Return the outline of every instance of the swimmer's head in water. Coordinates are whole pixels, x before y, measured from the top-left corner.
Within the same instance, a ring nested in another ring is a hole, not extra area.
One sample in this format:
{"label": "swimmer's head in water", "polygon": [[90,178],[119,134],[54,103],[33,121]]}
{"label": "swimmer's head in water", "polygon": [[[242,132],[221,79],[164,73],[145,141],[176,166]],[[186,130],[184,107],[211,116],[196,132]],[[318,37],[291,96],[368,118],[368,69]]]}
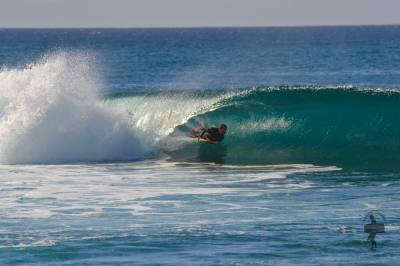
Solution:
{"label": "swimmer's head in water", "polygon": [[221,124],[219,128],[219,132],[221,135],[225,135],[227,130],[227,125],[223,124]]}

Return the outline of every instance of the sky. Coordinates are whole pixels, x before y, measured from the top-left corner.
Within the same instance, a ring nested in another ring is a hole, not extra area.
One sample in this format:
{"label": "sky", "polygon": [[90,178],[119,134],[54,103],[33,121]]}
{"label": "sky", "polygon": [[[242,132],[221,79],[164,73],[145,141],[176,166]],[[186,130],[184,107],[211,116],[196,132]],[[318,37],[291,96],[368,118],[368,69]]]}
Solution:
{"label": "sky", "polygon": [[0,0],[0,28],[18,27],[29,28],[88,27],[211,27],[240,26],[284,26],[325,25],[367,25],[400,24],[400,0]]}

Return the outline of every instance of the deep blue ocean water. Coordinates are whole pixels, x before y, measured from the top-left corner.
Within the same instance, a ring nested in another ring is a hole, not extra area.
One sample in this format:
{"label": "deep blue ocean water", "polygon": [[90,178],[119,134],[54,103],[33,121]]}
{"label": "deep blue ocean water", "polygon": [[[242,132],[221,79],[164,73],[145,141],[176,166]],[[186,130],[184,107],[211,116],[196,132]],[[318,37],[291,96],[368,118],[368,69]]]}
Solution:
{"label": "deep blue ocean water", "polygon": [[[360,27],[313,27],[162,29],[0,29],[0,264],[23,265],[338,265],[396,264],[399,259],[400,147],[400,26],[364,26]],[[209,126],[226,123],[229,129],[225,140],[219,145],[196,143],[189,132],[201,122]],[[370,214],[386,226],[386,232],[376,234],[377,248],[373,249],[363,226],[371,221]]]}

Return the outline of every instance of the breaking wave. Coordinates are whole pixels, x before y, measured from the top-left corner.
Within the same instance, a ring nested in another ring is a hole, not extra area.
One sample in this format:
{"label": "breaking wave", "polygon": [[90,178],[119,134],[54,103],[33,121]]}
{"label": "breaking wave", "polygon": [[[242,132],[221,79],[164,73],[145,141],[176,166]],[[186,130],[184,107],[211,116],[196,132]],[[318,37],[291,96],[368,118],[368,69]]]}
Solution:
{"label": "breaking wave", "polygon": [[[25,163],[60,163],[98,161],[131,160],[167,154],[171,160],[184,161],[208,161],[231,164],[273,164],[302,163],[324,165],[334,165],[345,168],[364,169],[399,169],[400,155],[400,93],[395,90],[365,89],[346,87],[282,86],[228,90],[198,90],[152,91],[114,94],[103,97],[101,89],[104,85],[98,77],[94,60],[87,54],[62,52],[45,56],[33,64],[21,68],[0,70],[0,162],[4,164]],[[201,122],[205,122],[208,127],[224,122],[229,127],[227,136],[221,146],[196,143],[189,135],[190,130]]]}
{"label": "breaking wave", "polygon": [[[392,90],[364,89],[341,87],[295,86],[280,86],[274,87],[237,90],[209,91],[187,91],[157,92],[114,95],[107,99],[110,103],[123,105],[130,110],[132,126],[153,141],[158,139],[158,147],[175,160],[192,161],[212,161],[233,164],[254,164],[309,163],[323,165],[336,165],[342,167],[362,169],[397,169],[400,161],[400,126],[398,122],[400,115],[400,93]],[[202,120],[207,126],[217,125],[222,122],[228,124],[228,134],[222,145],[213,146],[206,144],[194,143],[193,139],[187,137],[191,128],[196,127]]]}

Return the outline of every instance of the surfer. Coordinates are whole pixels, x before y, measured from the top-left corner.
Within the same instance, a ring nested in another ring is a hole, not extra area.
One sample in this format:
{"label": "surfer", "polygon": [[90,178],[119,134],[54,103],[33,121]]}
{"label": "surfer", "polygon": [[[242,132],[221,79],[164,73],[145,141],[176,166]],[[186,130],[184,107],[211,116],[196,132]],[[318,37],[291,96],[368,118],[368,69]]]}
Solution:
{"label": "surfer", "polygon": [[[371,241],[371,249],[376,249],[377,247],[377,243],[375,239],[376,235],[376,232],[370,232],[368,238],[369,241]],[[375,219],[374,215],[371,214],[370,217],[371,222],[370,225],[376,225],[377,223],[376,219]]]}
{"label": "surfer", "polygon": [[[223,124],[221,124],[219,128],[213,127],[206,129],[205,128],[204,123],[200,123],[200,125],[196,128],[191,131],[192,135],[196,137],[199,142],[204,142],[212,144],[217,144],[223,141],[225,135],[227,130],[227,125]],[[197,134],[201,132],[201,133],[202,134],[198,135]]]}

